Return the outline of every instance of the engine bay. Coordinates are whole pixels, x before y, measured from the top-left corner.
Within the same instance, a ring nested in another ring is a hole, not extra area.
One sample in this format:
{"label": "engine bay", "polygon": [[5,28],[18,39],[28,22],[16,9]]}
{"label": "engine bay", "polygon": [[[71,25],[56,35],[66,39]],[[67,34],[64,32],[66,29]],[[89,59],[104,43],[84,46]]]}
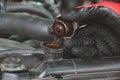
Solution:
{"label": "engine bay", "polygon": [[86,19],[87,24],[82,24],[81,26],[75,21],[66,21],[61,18],[61,13],[69,9],[79,5],[84,5],[90,3],[97,3],[102,0],[1,0],[0,3],[0,45],[0,80],[120,80],[120,34],[116,34],[120,31],[116,29],[116,32],[107,26],[97,25],[97,19],[95,23],[88,24],[90,23]]}

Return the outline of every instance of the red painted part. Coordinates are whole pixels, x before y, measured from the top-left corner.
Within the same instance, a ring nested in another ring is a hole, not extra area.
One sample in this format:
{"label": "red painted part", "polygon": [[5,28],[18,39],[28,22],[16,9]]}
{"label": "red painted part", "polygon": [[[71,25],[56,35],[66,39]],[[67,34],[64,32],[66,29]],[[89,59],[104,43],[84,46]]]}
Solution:
{"label": "red painted part", "polygon": [[95,6],[103,6],[109,8],[115,12],[116,14],[120,15],[120,3],[112,2],[102,1],[104,2],[102,2],[95,4],[89,4],[82,6],[77,6],[76,8],[80,9],[78,8],[85,8],[83,7],[88,8]]}

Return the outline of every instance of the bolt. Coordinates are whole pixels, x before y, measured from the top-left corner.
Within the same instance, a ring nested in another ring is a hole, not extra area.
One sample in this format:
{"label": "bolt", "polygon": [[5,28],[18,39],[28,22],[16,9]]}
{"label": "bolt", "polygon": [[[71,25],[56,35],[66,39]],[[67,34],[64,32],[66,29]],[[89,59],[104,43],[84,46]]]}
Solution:
{"label": "bolt", "polygon": [[11,67],[12,68],[13,67],[17,67],[21,65],[21,61],[20,58],[19,58],[16,56],[11,56],[9,57],[4,59],[3,64],[5,64],[6,67]]}

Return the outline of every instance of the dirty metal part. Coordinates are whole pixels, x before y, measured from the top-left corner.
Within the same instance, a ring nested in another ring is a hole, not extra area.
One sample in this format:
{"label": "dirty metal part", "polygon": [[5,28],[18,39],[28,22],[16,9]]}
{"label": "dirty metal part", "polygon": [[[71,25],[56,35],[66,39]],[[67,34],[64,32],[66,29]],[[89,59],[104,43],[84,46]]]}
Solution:
{"label": "dirty metal part", "polygon": [[26,70],[22,71],[18,71],[8,72],[2,72],[2,80],[30,80],[30,76],[28,71]]}
{"label": "dirty metal part", "polygon": [[[85,74],[81,75],[82,74],[74,75],[62,76],[62,79],[60,79],[61,80],[120,80],[120,76],[119,78],[120,74],[120,71],[116,72],[112,71],[114,72],[108,72],[104,73],[100,72],[102,73],[89,74]],[[31,79],[32,80],[59,80],[59,79],[58,79],[54,77],[47,77],[43,78],[39,78]]]}
{"label": "dirty metal part", "polygon": [[45,51],[42,49],[35,50],[31,50],[27,49],[29,50],[23,50],[25,49],[21,50],[23,49],[19,50],[21,49],[16,50],[18,49],[14,50],[2,51],[0,53],[0,58],[1,58],[11,55],[19,55],[26,56],[38,54],[41,55],[45,55]]}
{"label": "dirty metal part", "polygon": [[77,23],[73,21],[74,22],[68,21],[63,21],[59,15],[56,19],[56,20],[52,26],[53,28],[54,33],[59,36],[62,36],[66,38],[70,38],[73,37],[74,34],[77,29]]}
{"label": "dirty metal part", "polygon": [[21,63],[21,59],[19,57],[12,55],[4,59],[2,63],[1,64],[1,71],[18,71],[25,70],[25,66],[22,64]]}
{"label": "dirty metal part", "polygon": [[[42,77],[47,77],[47,76],[49,77],[51,76],[56,77],[58,76],[62,78],[62,77],[67,76],[72,76],[72,75],[74,76],[81,75],[80,78],[83,79],[90,78],[88,79],[92,78],[95,79],[104,78],[119,77],[120,71],[120,58],[118,57],[114,57],[116,58],[108,58],[92,59],[72,59],[56,61],[49,62],[49,61],[45,63],[44,68],[42,72],[39,76],[39,78],[42,74]],[[107,74],[111,74],[110,76]],[[100,75],[103,74],[105,75]],[[44,72],[44,76],[43,75]],[[94,76],[95,75],[97,76]]]}
{"label": "dirty metal part", "polygon": [[[53,42],[49,43],[51,42],[44,42],[42,43],[41,44],[42,49],[43,48],[45,52],[45,56],[47,61],[59,60],[63,59],[63,52],[64,48],[58,43]],[[56,46],[57,46],[57,47],[56,48]]]}

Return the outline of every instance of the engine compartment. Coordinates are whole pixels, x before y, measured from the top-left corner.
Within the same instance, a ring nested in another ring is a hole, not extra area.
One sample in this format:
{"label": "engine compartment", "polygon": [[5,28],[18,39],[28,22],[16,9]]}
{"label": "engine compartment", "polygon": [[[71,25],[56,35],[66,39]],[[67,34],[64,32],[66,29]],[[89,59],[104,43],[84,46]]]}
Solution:
{"label": "engine compartment", "polygon": [[[120,80],[120,63],[119,59],[120,51],[120,37],[112,30],[106,26],[102,28],[102,25],[96,25],[99,23],[94,23],[90,25],[86,24],[81,26],[77,26],[75,22],[62,21],[59,14],[63,11],[68,10],[66,9],[72,8],[78,5],[83,5],[89,3],[96,3],[102,0],[91,0],[93,1],[87,0],[70,0],[72,1],[66,0],[35,0],[37,1],[31,0],[1,0],[0,3],[1,8],[0,15],[0,70],[0,80]],[[67,26],[71,26],[69,30]]]}

